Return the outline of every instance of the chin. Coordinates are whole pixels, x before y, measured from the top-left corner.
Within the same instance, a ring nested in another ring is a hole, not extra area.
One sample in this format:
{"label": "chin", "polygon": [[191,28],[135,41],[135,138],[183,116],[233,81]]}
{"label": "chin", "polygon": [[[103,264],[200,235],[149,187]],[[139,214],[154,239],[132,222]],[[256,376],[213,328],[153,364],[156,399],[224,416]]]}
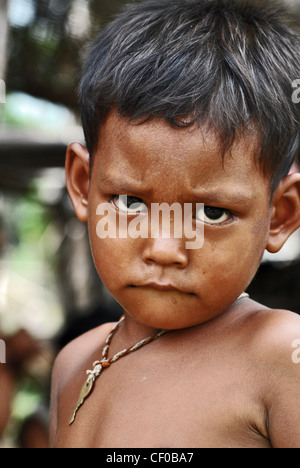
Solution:
{"label": "chin", "polygon": [[138,322],[149,328],[171,330],[176,330],[190,328],[204,323],[219,315],[215,308],[208,308],[203,305],[201,300],[198,296],[194,294],[162,292],[154,290],[145,290],[138,288],[127,287],[119,291],[110,291],[112,294],[127,313]]}
{"label": "chin", "polygon": [[[200,310],[192,314],[186,315],[186,310],[190,309],[186,307],[184,311],[176,309],[168,310],[161,308],[152,307],[150,311],[144,309],[142,314],[136,313],[130,313],[135,319],[149,328],[171,330],[177,330],[184,329],[200,325],[208,321],[212,317],[208,317],[207,314],[201,314]],[[155,311],[153,314],[153,309]]]}

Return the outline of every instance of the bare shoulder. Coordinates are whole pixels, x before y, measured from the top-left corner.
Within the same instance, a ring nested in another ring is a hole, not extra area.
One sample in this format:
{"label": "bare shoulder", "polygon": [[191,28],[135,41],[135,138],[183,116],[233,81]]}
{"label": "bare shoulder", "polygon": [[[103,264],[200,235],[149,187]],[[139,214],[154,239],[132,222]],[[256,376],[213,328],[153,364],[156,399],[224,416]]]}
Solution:
{"label": "bare shoulder", "polygon": [[298,339],[300,345],[300,316],[293,312],[286,310],[267,308],[252,300],[248,300],[242,308],[239,306],[238,316],[239,315],[237,335],[241,335],[238,339],[238,343],[242,344],[247,354],[260,361],[266,360],[267,362],[278,361],[281,357],[286,361],[287,358],[291,360],[292,351]]}
{"label": "bare shoulder", "polygon": [[104,343],[110,330],[114,327],[114,323],[107,323],[96,328],[82,335],[71,342],[60,352],[56,359],[53,371],[53,386],[63,385],[65,381],[69,379],[78,368],[81,368],[84,363],[97,351],[101,352]]}
{"label": "bare shoulder", "polygon": [[300,413],[299,400],[300,378],[300,316],[295,313],[284,310],[267,310],[253,317],[254,324],[252,337],[250,338],[251,353],[254,358],[254,363],[259,373],[260,382],[264,390],[263,399],[267,412],[269,438],[273,448],[300,448]]}
{"label": "bare shoulder", "polygon": [[74,376],[78,374],[84,367],[86,363],[92,360],[92,356],[97,352],[101,353],[104,344],[108,334],[115,324],[112,323],[107,323],[86,333],[69,343],[58,355],[55,362],[52,375],[51,396],[50,429],[50,444],[51,446],[55,436],[57,426],[58,408],[59,397],[63,389],[72,382],[74,381]]}
{"label": "bare shoulder", "polygon": [[290,357],[291,351],[298,340],[300,344],[300,316],[293,312],[287,310],[273,309],[265,309],[259,310],[255,313],[250,315],[247,321],[249,337],[253,340],[259,351],[263,351],[269,355],[268,351],[277,358],[283,353],[284,356],[287,351]]}
{"label": "bare shoulder", "polygon": [[260,370],[261,379],[265,384],[266,389],[272,388],[272,394],[275,395],[276,391],[280,392],[284,391],[284,382],[289,385],[291,384],[300,388],[300,316],[292,311],[285,310],[260,308],[257,312],[248,315],[246,320],[243,335],[243,340],[245,355],[252,360],[255,367]]}

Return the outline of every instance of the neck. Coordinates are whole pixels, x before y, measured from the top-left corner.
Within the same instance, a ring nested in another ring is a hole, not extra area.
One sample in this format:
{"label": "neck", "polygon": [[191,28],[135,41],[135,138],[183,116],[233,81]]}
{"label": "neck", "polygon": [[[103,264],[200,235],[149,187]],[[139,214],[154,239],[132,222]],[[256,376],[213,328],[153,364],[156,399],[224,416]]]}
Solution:
{"label": "neck", "polygon": [[125,319],[120,328],[120,331],[122,331],[122,335],[126,343],[131,342],[136,342],[149,336],[151,336],[159,332],[161,330],[156,328],[150,327],[140,322],[133,317],[127,312],[125,310]]}
{"label": "neck", "polygon": [[[139,321],[129,313],[126,311],[124,311],[125,319],[121,325],[118,334],[122,340],[125,344],[137,342],[149,336],[151,336],[159,332],[160,329],[148,326]],[[250,297],[247,293],[242,293],[236,300],[233,304],[237,303],[241,299]]]}

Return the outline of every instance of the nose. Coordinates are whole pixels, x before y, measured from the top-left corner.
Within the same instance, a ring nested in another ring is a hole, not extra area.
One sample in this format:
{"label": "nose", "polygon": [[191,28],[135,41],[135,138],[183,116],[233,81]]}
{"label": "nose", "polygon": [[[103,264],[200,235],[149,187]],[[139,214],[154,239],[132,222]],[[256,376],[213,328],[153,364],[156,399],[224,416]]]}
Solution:
{"label": "nose", "polygon": [[144,262],[148,264],[152,264],[155,263],[164,266],[169,266],[173,265],[179,268],[185,268],[188,264],[188,254],[185,248],[185,244],[183,240],[172,237],[167,239],[162,237],[158,238],[151,238],[147,240],[147,244],[144,249],[142,257]]}

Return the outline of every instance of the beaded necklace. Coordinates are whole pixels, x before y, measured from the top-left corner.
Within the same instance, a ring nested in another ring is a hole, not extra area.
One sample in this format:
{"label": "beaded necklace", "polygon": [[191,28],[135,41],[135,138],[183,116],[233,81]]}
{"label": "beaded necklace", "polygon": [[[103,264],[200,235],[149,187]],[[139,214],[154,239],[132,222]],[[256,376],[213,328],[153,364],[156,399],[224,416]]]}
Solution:
{"label": "beaded necklace", "polygon": [[111,342],[113,337],[123,321],[125,320],[125,316],[123,315],[118,323],[114,327],[108,336],[104,347],[102,353],[102,360],[93,363],[93,370],[89,370],[85,373],[87,373],[88,377],[82,388],[74,411],[72,417],[69,422],[69,426],[75,421],[76,415],[79,409],[87,398],[91,393],[93,389],[95,381],[100,375],[103,369],[108,367],[122,357],[137,350],[155,340],[165,334],[167,330],[162,330],[152,336],[142,340],[133,346],[130,347],[119,352],[110,359],[108,361],[108,354]]}

